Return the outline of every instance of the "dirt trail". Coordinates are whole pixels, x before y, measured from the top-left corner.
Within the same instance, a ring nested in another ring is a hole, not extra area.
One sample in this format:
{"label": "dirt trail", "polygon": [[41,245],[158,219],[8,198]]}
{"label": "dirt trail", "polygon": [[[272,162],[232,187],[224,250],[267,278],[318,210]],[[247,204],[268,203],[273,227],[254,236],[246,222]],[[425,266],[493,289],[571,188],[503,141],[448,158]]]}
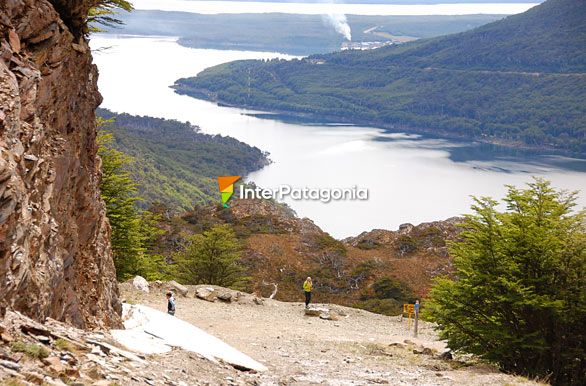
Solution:
{"label": "dirt trail", "polygon": [[[194,298],[190,289],[190,297],[177,297],[177,317],[189,322],[218,337],[267,366],[270,371],[259,374],[242,374],[223,381],[219,379],[218,384],[303,385],[321,384],[328,385],[366,385],[381,384],[404,385],[522,385],[536,384],[523,378],[503,374],[488,366],[480,365],[463,367],[459,362],[437,359],[437,355],[445,349],[444,343],[439,341],[430,323],[420,322],[419,336],[416,340],[407,329],[407,321],[400,322],[398,317],[389,317],[351,308],[324,305],[344,315],[337,321],[304,316],[304,305],[300,303],[288,303],[265,299],[262,305],[255,304],[251,295],[245,295],[239,302],[226,303],[218,301],[210,302]],[[166,301],[163,288],[151,290],[148,294],[122,286],[122,298],[161,310],[166,310]],[[428,354],[414,354],[413,349],[429,348]],[[413,345],[403,343],[406,339],[412,341]]]}

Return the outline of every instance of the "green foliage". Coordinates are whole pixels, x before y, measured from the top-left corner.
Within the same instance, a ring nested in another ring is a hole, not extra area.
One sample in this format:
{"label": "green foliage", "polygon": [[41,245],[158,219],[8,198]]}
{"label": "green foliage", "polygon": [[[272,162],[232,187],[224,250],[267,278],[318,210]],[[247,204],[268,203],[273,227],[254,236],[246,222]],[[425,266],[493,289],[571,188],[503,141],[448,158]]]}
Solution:
{"label": "green foliage", "polygon": [[72,350],[71,345],[69,341],[65,339],[61,338],[57,338],[59,339],[55,340],[55,348],[56,346],[59,350],[70,351]]}
{"label": "green foliage", "polygon": [[138,195],[142,198],[137,204],[143,208],[148,208],[156,204],[162,204],[172,211],[192,210],[196,204],[208,204],[219,201],[218,187],[216,177],[223,175],[245,175],[261,168],[268,163],[267,154],[256,148],[243,143],[233,138],[200,133],[196,126],[178,121],[111,113],[107,110],[99,109],[98,113],[103,119],[110,120],[106,127],[115,139],[110,145],[115,149],[132,156],[136,161],[126,166],[137,186]]}
{"label": "green foliage", "polygon": [[369,250],[376,249],[380,247],[380,245],[377,241],[370,239],[362,239],[357,243],[356,247],[363,250]]}
{"label": "green foliage", "polygon": [[376,270],[379,265],[378,263],[372,260],[366,260],[361,262],[350,272],[350,284],[352,289],[358,289],[362,283],[366,280],[371,278],[375,274]]}
{"label": "green foliage", "polygon": [[314,268],[308,271],[306,275],[300,279],[304,280],[306,276],[310,276],[314,278],[314,288],[321,292],[326,292],[334,294],[340,294],[348,291],[349,285],[356,284],[356,280],[353,281],[347,276],[349,267],[347,256],[347,251],[343,243],[335,239],[326,233],[317,233],[305,238],[305,242],[311,250],[315,252],[312,259],[315,264]]}
{"label": "green foliage", "polygon": [[124,0],[99,0],[99,4],[96,6],[90,9],[89,14],[87,18],[87,22],[90,32],[104,32],[105,30],[98,25],[105,27],[113,27],[121,25],[123,23],[117,16],[119,10],[129,12],[133,10],[133,6],[131,2]]}
{"label": "green foliage", "polygon": [[188,237],[186,246],[184,250],[175,254],[177,276],[188,284],[209,284],[240,289],[246,283],[247,279],[244,274],[243,268],[239,263],[241,246],[231,226],[225,224],[215,226],[205,232]]}
{"label": "green foliage", "polygon": [[407,235],[402,235],[398,237],[397,242],[396,248],[401,255],[406,254],[408,254],[416,251],[417,249],[417,242],[411,237]]}
{"label": "green foliage", "polygon": [[586,213],[573,211],[577,194],[555,191],[547,181],[536,180],[524,191],[511,186],[505,199],[506,211],[500,212],[497,208],[498,203],[490,198],[479,198],[473,208],[475,214],[467,217],[461,240],[451,246],[457,280],[445,278],[439,279],[432,290],[428,307],[431,317],[439,326],[441,337],[447,340],[451,348],[475,354],[497,364],[507,371],[541,377],[550,376],[553,383],[578,385],[586,383]]}
{"label": "green foliage", "polygon": [[48,349],[41,345],[32,343],[28,343],[21,341],[16,341],[11,344],[11,350],[15,352],[21,352],[31,358],[38,359],[43,359],[48,357],[50,353]]}
{"label": "green foliage", "polygon": [[[135,204],[138,200],[136,184],[129,172],[127,166],[132,162],[132,158],[112,147],[113,134],[100,130],[97,139],[99,147],[98,153],[102,161],[102,176],[100,184],[101,195],[106,205],[106,212],[112,230],[111,237],[111,243],[118,280],[125,280],[135,275],[140,275],[152,280],[160,278],[164,262],[160,256],[150,256],[147,251],[154,238],[162,232],[156,227],[157,218],[151,213],[139,210]],[[105,121],[99,120],[97,125],[104,125]]]}
{"label": "green foliage", "polygon": [[230,104],[311,117],[320,120],[375,125],[394,130],[413,130],[474,139],[520,142],[533,146],[553,146],[578,154],[586,154],[586,80],[584,74],[586,70],[586,7],[577,0],[550,0],[524,13],[462,33],[368,51],[347,51],[292,60],[250,60],[231,62],[207,69],[193,78],[180,79],[175,83],[176,92]]}
{"label": "green foliage", "polygon": [[345,256],[347,252],[346,248],[343,243],[326,233],[320,233],[313,236],[312,245],[316,250],[320,250],[330,252],[334,252],[340,255]]}
{"label": "green foliage", "polygon": [[386,299],[390,298],[403,301],[410,301],[414,300],[413,295],[409,289],[405,285],[394,278],[385,277],[380,279],[373,283],[372,288],[377,299]]}
{"label": "green foliage", "polygon": [[405,303],[412,303],[416,300],[413,292],[405,284],[394,278],[386,277],[382,277],[373,283],[370,289],[361,295],[360,301],[356,302],[353,306],[373,312],[388,315],[399,315],[402,311],[402,305]]}

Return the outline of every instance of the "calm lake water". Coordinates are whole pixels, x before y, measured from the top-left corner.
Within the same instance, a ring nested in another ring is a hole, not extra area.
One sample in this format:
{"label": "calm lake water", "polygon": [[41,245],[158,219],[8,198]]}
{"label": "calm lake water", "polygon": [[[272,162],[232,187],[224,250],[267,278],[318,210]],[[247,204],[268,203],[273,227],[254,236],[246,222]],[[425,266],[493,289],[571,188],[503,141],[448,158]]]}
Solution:
{"label": "calm lake water", "polygon": [[349,1],[338,5],[333,1],[326,1],[314,3],[295,3],[261,2],[205,1],[173,0],[133,0],[133,4],[137,10],[145,10],[177,11],[204,14],[241,13],[273,13],[306,14],[320,15],[325,14],[382,15],[457,15],[480,14],[514,14],[523,12],[539,3],[490,3],[490,0],[485,3],[459,4],[353,4]]}
{"label": "calm lake water", "polygon": [[[273,188],[283,184],[321,188],[358,186],[369,189],[369,200],[332,202],[292,201],[287,202],[299,215],[311,218],[318,225],[339,239],[375,228],[395,229],[404,222],[416,223],[443,219],[469,212],[472,195],[502,197],[505,191],[505,184],[521,185],[530,180],[532,175],[547,177],[559,188],[586,190],[586,161],[498,147],[386,132],[378,128],[316,124],[285,119],[235,108],[221,107],[211,103],[176,94],[169,87],[177,78],[192,76],[210,66],[237,59],[289,57],[276,53],[194,49],[179,46],[173,38],[136,38],[93,35],[92,48],[110,47],[93,54],[100,71],[99,85],[104,98],[103,107],[119,112],[189,121],[200,126],[203,132],[231,136],[269,152],[274,163],[246,177],[263,187]],[[586,205],[586,194],[582,194],[580,205]]]}

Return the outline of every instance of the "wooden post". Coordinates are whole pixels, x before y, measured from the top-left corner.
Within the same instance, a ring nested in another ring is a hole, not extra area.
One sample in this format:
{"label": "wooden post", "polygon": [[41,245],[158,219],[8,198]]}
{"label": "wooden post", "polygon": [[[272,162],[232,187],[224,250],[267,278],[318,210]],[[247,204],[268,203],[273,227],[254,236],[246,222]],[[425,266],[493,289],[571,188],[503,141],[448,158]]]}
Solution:
{"label": "wooden post", "polygon": [[418,333],[418,324],[419,310],[417,309],[415,310],[414,327],[414,337],[417,337]]}

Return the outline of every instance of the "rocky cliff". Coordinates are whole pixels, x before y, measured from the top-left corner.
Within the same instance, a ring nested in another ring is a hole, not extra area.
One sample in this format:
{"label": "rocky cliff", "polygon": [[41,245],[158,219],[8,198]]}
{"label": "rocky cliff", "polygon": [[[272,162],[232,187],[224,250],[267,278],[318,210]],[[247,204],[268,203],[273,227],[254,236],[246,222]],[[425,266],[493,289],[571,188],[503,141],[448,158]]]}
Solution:
{"label": "rocky cliff", "polygon": [[82,327],[92,327],[118,325],[120,306],[109,242],[109,227],[98,189],[100,165],[96,155],[94,110],[102,100],[96,86],[97,74],[84,34],[84,19],[95,0],[1,0],[0,5],[0,303],[0,308],[11,307],[37,319],[50,317]]}

